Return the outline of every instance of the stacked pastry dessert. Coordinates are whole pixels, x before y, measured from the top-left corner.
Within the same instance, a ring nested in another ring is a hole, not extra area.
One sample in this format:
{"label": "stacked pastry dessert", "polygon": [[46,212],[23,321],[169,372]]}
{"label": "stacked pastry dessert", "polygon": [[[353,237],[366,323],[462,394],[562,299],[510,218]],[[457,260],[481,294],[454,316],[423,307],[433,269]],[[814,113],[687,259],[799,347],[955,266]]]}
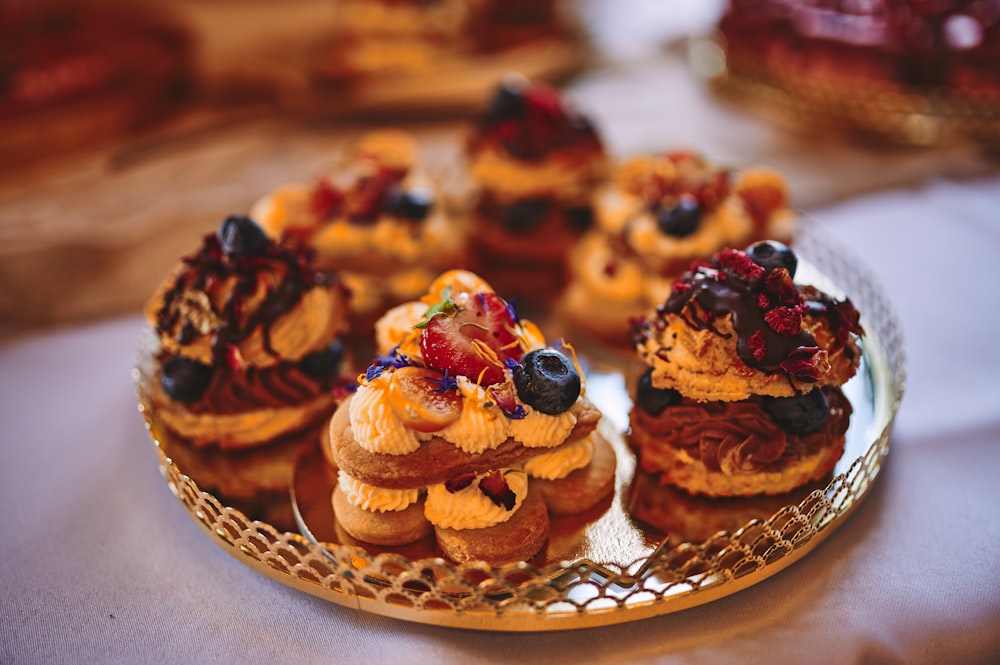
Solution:
{"label": "stacked pastry dessert", "polygon": [[640,324],[634,345],[646,368],[638,380],[630,420],[630,440],[642,470],[659,476],[660,482],[696,494],[720,497],[784,493],[828,474],[842,455],[852,407],[839,387],[855,374],[860,358],[858,312],[848,299],[838,300],[816,288],[793,283],[798,261],[793,251],[778,242],[766,241],[751,245],[746,251],[727,249],[678,278],[669,297]]}
{"label": "stacked pastry dessert", "polygon": [[778,173],[763,167],[752,167],[733,173],[689,151],[631,157],[615,168],[610,184],[600,193],[595,226],[583,236],[572,251],[570,263],[571,279],[559,302],[561,312],[575,325],[614,345],[628,346],[632,323],[669,295],[672,282],[697,259],[706,259],[724,247],[745,245],[766,238],[789,241],[795,228],[795,215],[789,207],[788,186]]}
{"label": "stacked pastry dessert", "polygon": [[977,0],[948,0],[940,3],[917,0],[875,0],[864,3],[836,0],[819,3],[800,0],[732,0],[718,26],[726,41],[728,66],[736,74],[764,77],[793,92],[798,88],[813,89],[829,97],[840,96],[849,99],[863,95],[935,90],[961,96],[988,95],[981,100],[988,101],[1000,93],[1000,14],[994,4]]}
{"label": "stacked pastry dessert", "polygon": [[377,337],[389,353],[379,357],[359,380],[357,391],[339,407],[331,420],[327,458],[338,468],[339,481],[331,499],[339,527],[356,540],[382,545],[399,545],[422,538],[433,531],[443,554],[458,562],[481,560],[496,564],[529,559],[543,548],[549,529],[549,514],[582,512],[613,492],[615,452],[596,429],[601,414],[587,398],[585,382],[569,346],[548,347],[537,327],[519,316],[476,274],[452,270],[435,281],[423,299],[392,308],[378,323]]}
{"label": "stacked pastry dessert", "polygon": [[165,280],[147,306],[147,315],[158,339],[150,398],[158,417],[167,428],[197,446],[217,445],[225,449],[243,448],[265,444],[328,418],[336,405],[344,352],[339,336],[348,328],[345,290],[334,275],[313,269],[308,253],[275,244],[251,218],[236,215],[225,218],[216,233],[207,235],[198,251],[184,258],[178,268]]}
{"label": "stacked pastry dessert", "polygon": [[418,165],[419,151],[415,139],[406,132],[386,129],[365,134],[348,153],[344,167],[309,184],[294,183],[281,186],[254,204],[251,214],[271,236],[288,245],[304,244],[315,250],[318,267],[339,271],[350,292],[352,330],[369,331],[374,320],[388,307],[418,297],[441,270],[463,263],[465,228],[448,214],[434,184]]}
{"label": "stacked pastry dessert", "polygon": [[467,30],[474,3],[467,0],[338,0],[332,4],[336,13],[334,21],[335,28],[326,73],[336,78],[383,74],[428,72],[447,58],[469,51],[473,45]]}
{"label": "stacked pastry dessert", "polygon": [[521,76],[510,75],[501,82],[489,106],[478,118],[467,144],[468,169],[476,191],[470,240],[473,265],[504,293],[536,297],[563,284],[568,250],[593,223],[593,191],[606,175],[607,160],[601,139],[590,119],[566,105],[557,91],[541,83],[531,83]]}

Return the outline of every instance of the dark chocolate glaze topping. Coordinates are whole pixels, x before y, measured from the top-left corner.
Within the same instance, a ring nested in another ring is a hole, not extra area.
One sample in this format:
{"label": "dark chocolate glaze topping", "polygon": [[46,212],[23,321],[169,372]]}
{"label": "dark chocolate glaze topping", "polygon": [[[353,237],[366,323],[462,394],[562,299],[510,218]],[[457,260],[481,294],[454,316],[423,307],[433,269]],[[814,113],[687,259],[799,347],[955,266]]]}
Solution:
{"label": "dark chocolate glaze topping", "polygon": [[[834,335],[836,348],[845,347],[849,333],[861,333],[858,313],[849,300],[839,301],[811,286],[795,286],[786,268],[763,268],[742,251],[725,249],[710,262],[696,265],[675,282],[670,297],[658,310],[656,320],[670,314],[681,317],[691,328],[723,334],[716,326],[716,321],[730,314],[737,338],[737,354],[748,366],[770,373],[780,372],[799,381],[811,382],[819,378],[815,371],[815,356],[820,352],[815,337],[801,325],[804,318],[823,318]],[[655,320],[645,322],[638,330],[638,341],[659,323]]]}
{"label": "dark chocolate glaze topping", "polygon": [[[716,318],[732,314],[733,325],[737,334],[737,353],[747,365],[763,370],[773,371],[797,349],[817,346],[812,334],[801,330],[791,335],[779,334],[765,321],[765,312],[759,305],[757,295],[764,291],[758,279],[756,283],[742,279],[727,272],[708,268],[700,268],[692,274],[687,282],[688,288],[674,289],[665,306],[665,310],[683,317],[688,325],[696,329],[709,329],[715,331],[714,324]],[[750,347],[750,338],[759,331],[762,335],[764,353],[757,358]],[[692,302],[696,303],[697,307],[687,306]],[[793,307],[803,304],[800,299]]]}

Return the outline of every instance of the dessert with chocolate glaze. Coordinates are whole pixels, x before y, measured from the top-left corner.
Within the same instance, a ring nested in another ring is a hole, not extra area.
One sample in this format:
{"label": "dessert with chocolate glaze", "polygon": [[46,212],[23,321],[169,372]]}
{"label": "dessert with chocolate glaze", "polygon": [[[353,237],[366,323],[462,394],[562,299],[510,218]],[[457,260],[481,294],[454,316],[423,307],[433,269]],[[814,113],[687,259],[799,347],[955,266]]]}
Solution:
{"label": "dessert with chocolate glaze", "polygon": [[145,310],[158,339],[151,400],[166,427],[196,446],[216,445],[226,449],[260,446],[329,417],[347,383],[341,376],[345,352],[339,336],[346,330],[347,296],[336,275],[314,269],[309,252],[282,247],[269,239],[259,225],[244,215],[229,215],[214,233],[206,235],[199,250],[184,258],[172,274],[165,279]]}
{"label": "dessert with chocolate glaze", "polygon": [[288,245],[306,245],[314,251],[318,268],[338,271],[351,294],[350,311],[352,333],[369,333],[374,320],[390,306],[420,297],[435,276],[448,267],[463,264],[466,236],[464,225],[447,211],[436,185],[419,165],[419,148],[413,136],[403,130],[383,129],[366,133],[347,151],[344,163],[311,183],[288,183],[278,187],[252,205],[251,216],[258,220],[269,235]]}
{"label": "dessert with chocolate glaze", "polygon": [[501,80],[487,108],[477,117],[466,146],[470,175],[475,188],[470,238],[471,258],[474,268],[483,274],[503,293],[520,297],[538,298],[543,291],[561,288],[565,278],[567,253],[574,243],[594,223],[593,192],[606,175],[608,162],[601,138],[591,120],[565,102],[559,92],[549,86],[512,74]]}
{"label": "dessert with chocolate glaze", "polygon": [[513,308],[475,274],[455,269],[439,276],[422,300],[397,306],[379,320],[377,335],[382,352],[359,380],[358,390],[340,406],[331,420],[326,459],[338,468],[339,481],[331,499],[339,527],[356,540],[383,545],[402,545],[433,532],[441,552],[457,562],[480,560],[496,564],[528,559],[545,545],[550,515],[585,511],[613,492],[615,451],[595,429],[602,415],[586,396],[586,384],[570,346],[548,346],[536,325],[519,318]]}
{"label": "dessert with chocolate glaze", "polygon": [[570,281],[558,304],[563,317],[603,341],[619,347],[629,347],[631,324],[667,298],[674,280],[697,259],[707,259],[724,247],[743,246],[765,238],[789,242],[795,230],[796,216],[789,206],[789,193],[783,177],[773,170],[758,166],[732,171],[687,150],[631,157],[615,168],[611,181],[598,194],[594,226],[578,241],[570,256]]}
{"label": "dessert with chocolate glaze", "polygon": [[761,241],[743,250],[724,249],[710,261],[697,263],[674,283],[670,296],[635,328],[634,346],[645,368],[635,386],[629,438],[642,470],[659,476],[659,481],[694,494],[713,496],[746,496],[784,493],[828,474],[842,454],[852,408],[840,387],[857,372],[861,351],[857,339],[863,334],[857,311],[849,299],[838,300],[811,286],[793,283],[798,261],[792,249],[774,241]]}

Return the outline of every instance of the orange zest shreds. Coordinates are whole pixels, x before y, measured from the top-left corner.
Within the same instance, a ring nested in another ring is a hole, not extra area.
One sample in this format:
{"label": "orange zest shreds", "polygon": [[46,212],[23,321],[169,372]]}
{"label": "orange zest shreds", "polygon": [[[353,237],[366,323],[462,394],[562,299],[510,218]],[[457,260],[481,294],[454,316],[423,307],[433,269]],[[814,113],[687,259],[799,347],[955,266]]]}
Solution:
{"label": "orange zest shreds", "polygon": [[560,345],[570,352],[574,366],[581,379],[581,396],[585,394],[586,384],[586,380],[585,375],[579,363],[575,349],[572,344],[568,343],[564,339],[560,339]]}

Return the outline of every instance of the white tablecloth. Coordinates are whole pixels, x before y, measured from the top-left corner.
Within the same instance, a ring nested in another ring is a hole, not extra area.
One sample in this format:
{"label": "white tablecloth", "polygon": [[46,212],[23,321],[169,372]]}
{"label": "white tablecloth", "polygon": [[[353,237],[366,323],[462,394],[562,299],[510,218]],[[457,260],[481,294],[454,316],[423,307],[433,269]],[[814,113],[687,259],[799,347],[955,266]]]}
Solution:
{"label": "white tablecloth", "polygon": [[947,180],[860,197],[809,213],[878,275],[898,310],[907,340],[909,380],[888,462],[870,496],[847,522],[805,559],[762,583],[727,598],[683,612],[605,628],[538,634],[482,633],[407,623],[338,606],[290,589],[243,566],[206,537],[167,490],[136,406],[130,372],[139,316],[17,337],[0,348],[0,639],[0,663],[289,662],[486,664],[491,663],[995,663],[1000,657],[1000,491],[995,475],[1000,471],[1000,295],[1000,175],[963,182]]}

